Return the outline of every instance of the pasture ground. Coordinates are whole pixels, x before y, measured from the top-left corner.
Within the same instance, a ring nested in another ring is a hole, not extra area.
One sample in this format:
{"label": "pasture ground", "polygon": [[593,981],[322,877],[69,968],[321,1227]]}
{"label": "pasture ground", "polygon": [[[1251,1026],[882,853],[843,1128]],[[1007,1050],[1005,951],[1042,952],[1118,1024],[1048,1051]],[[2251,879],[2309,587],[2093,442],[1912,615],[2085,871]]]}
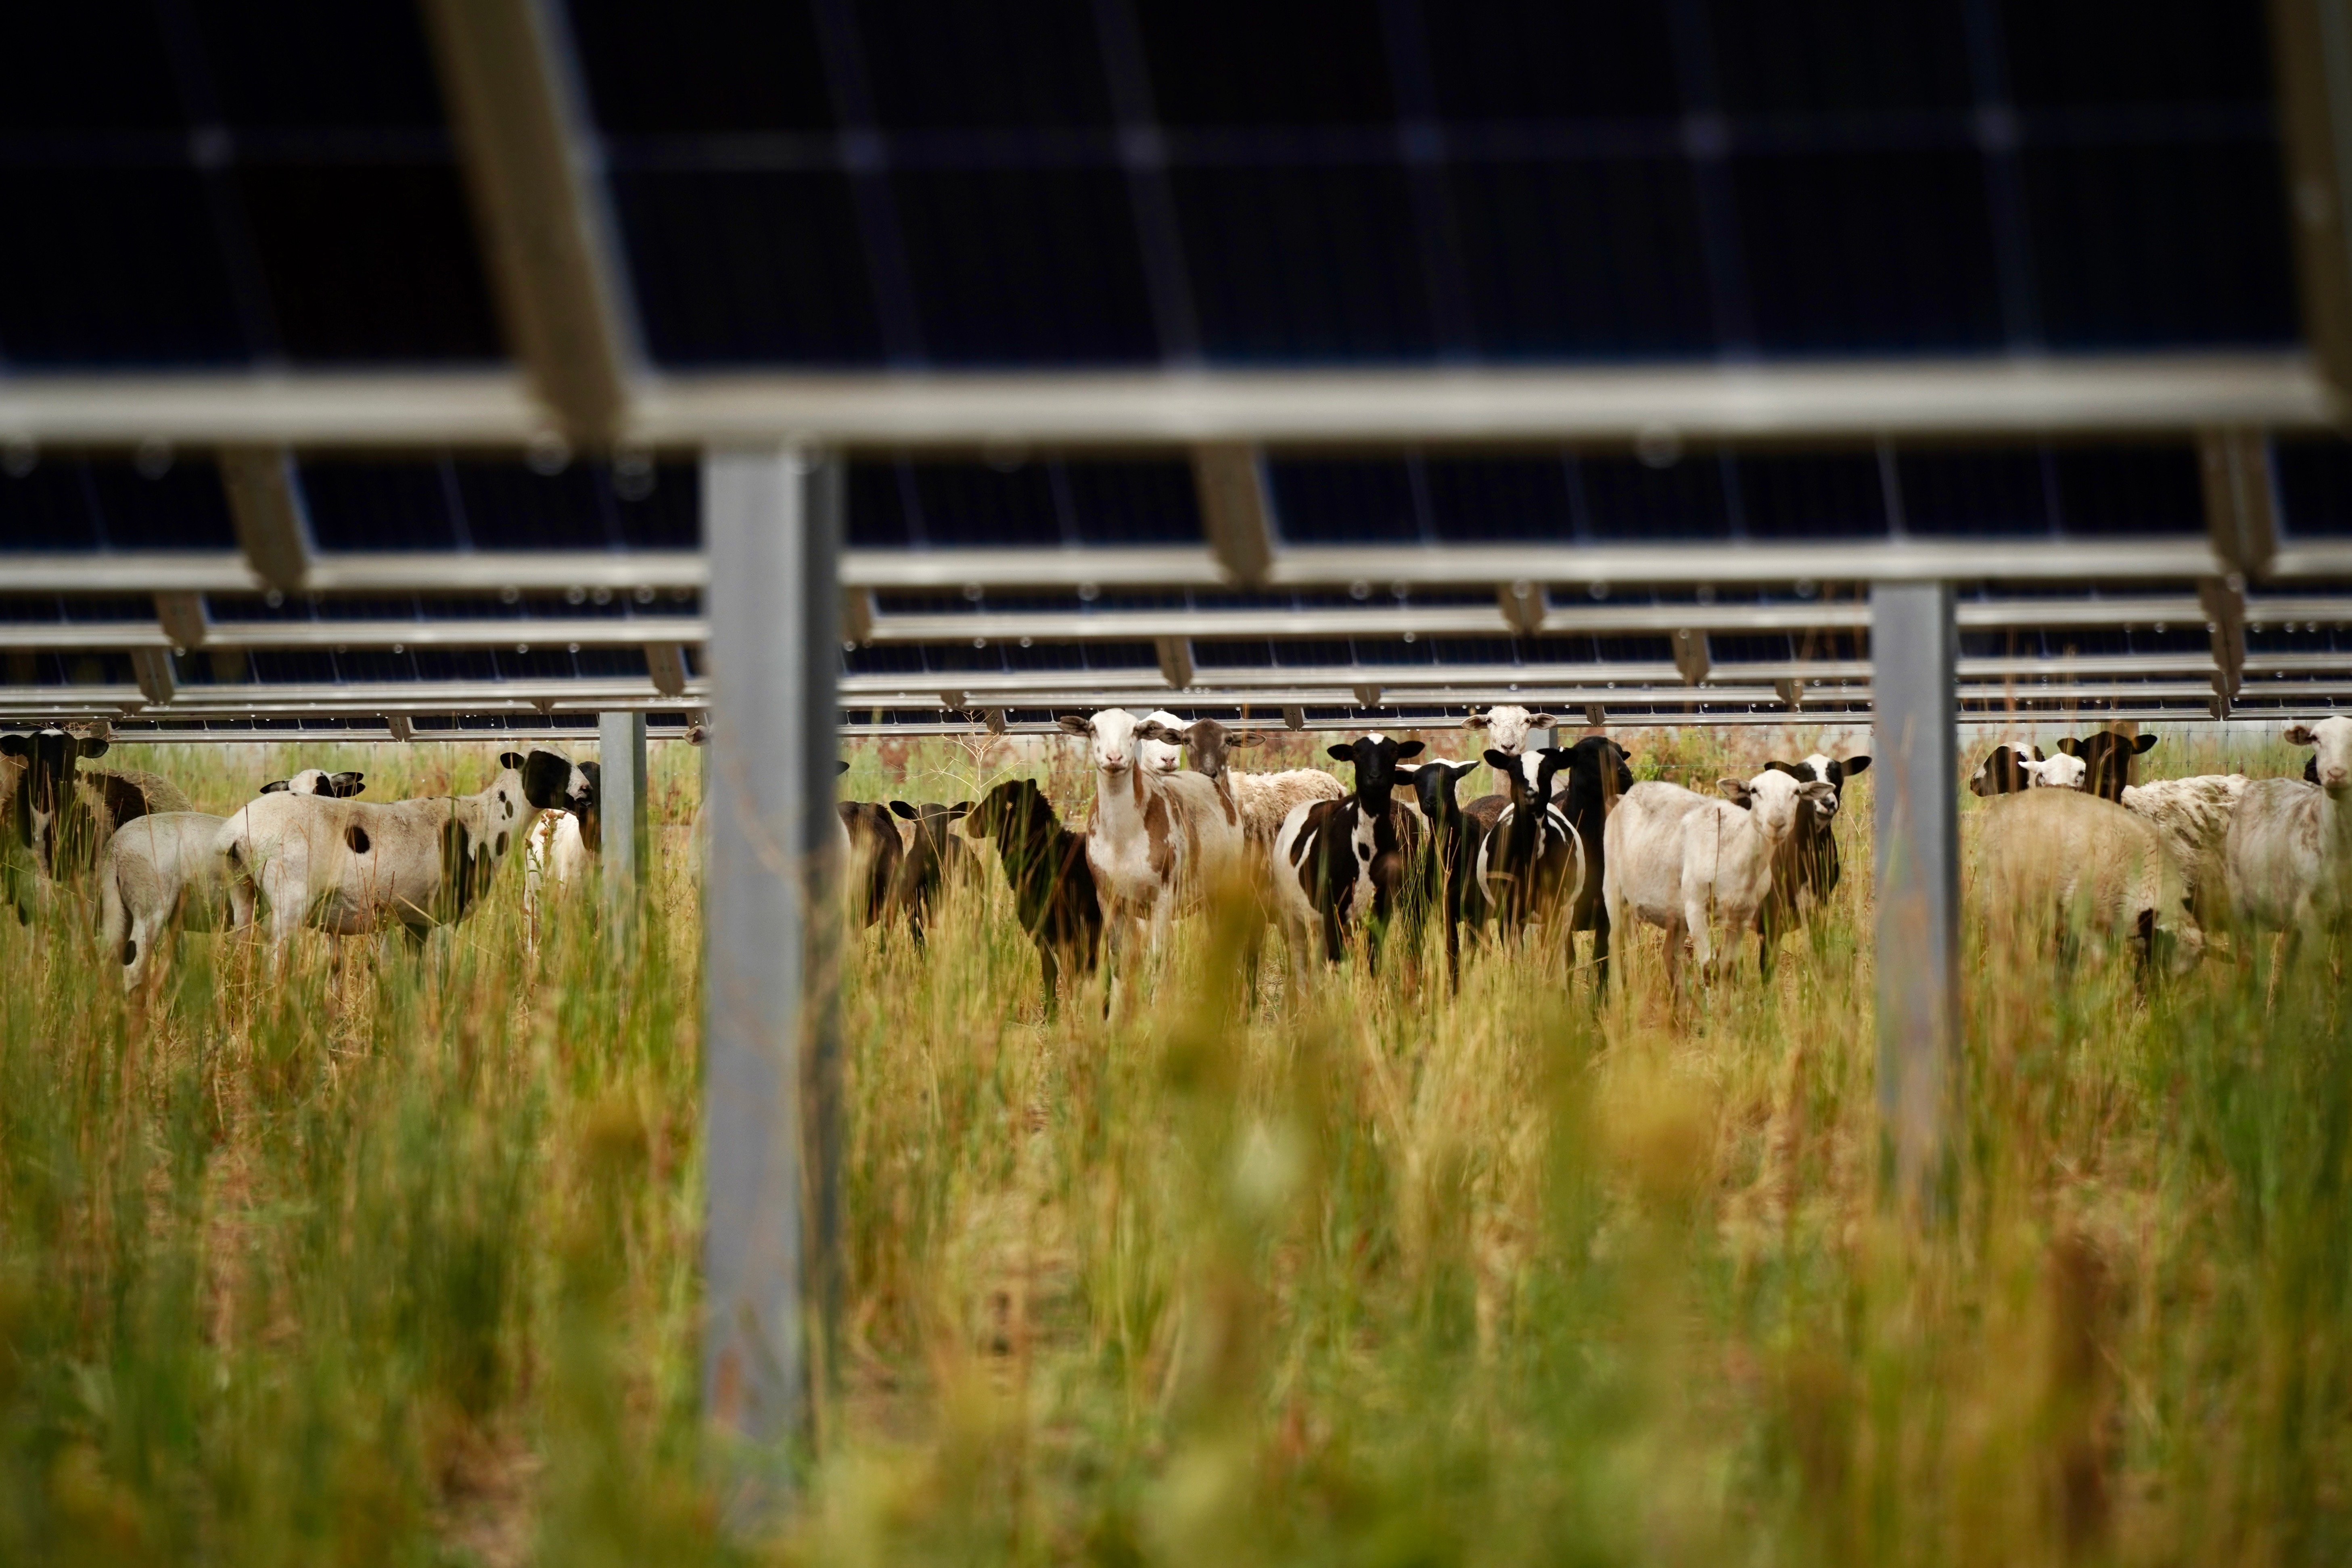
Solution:
{"label": "pasture ground", "polygon": [[[2249,985],[2226,960],[2146,998],[2120,965],[2059,962],[2040,932],[1971,918],[1966,1106],[1950,1213],[1919,1226],[1885,1195],[1874,1100],[1867,774],[1848,788],[1845,886],[1764,987],[1752,965],[1676,1012],[1651,936],[1633,944],[1629,1000],[1597,1016],[1555,942],[1475,957],[1451,999],[1435,960],[1323,976],[1294,996],[1271,954],[1258,1008],[1239,1006],[1240,928],[1197,921],[1143,1005],[1109,1027],[1083,1002],[1049,1025],[997,870],[952,895],[927,954],[868,934],[845,974],[845,1288],[836,1365],[807,1465],[811,1507],[763,1556],[819,1564],[922,1562],[2258,1563],[2343,1559],[2352,1537],[2352,1042],[2327,955]],[[126,1005],[79,912],[48,931],[0,921],[0,1561],[21,1563],[642,1563],[726,1560],[695,1426],[698,936],[689,837],[698,755],[666,742],[653,753],[657,851],[642,944],[617,964],[577,907],[528,951],[514,868],[477,917],[425,952],[352,944],[339,973],[315,937],[275,984],[241,942],[187,939],[152,1003]],[[364,768],[372,800],[479,785],[499,745],[120,751],[220,811],[300,764]],[[1003,757],[978,742],[856,743],[847,795],[972,798]],[[1760,763],[1769,731],[1637,734],[1637,772],[1705,780]],[[2171,737],[2149,773],[2297,772],[2301,752]],[[1031,763],[1066,809],[1087,793],[1076,747]]]}

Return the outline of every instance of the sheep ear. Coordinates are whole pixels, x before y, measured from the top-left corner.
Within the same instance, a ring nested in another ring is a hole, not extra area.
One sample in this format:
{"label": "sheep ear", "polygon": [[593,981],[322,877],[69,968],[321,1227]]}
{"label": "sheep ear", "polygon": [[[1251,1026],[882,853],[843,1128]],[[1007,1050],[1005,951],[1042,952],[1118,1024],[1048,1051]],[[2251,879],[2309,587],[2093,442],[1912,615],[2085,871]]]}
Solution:
{"label": "sheep ear", "polygon": [[1258,731],[1240,731],[1227,734],[1226,743],[1229,748],[1244,748],[1264,744],[1265,735]]}
{"label": "sheep ear", "polygon": [[1782,761],[1773,760],[1765,763],[1765,770],[1782,773],[1794,777],[1802,778],[1795,765]]}
{"label": "sheep ear", "polygon": [[2298,722],[2287,726],[2283,732],[2284,739],[2289,743],[2300,746],[2315,745],[2315,733],[2310,726]]}
{"label": "sheep ear", "polygon": [[[2068,754],[2078,754],[2081,749],[2079,740],[2074,737],[2066,737],[2056,742],[2057,751]],[[2040,749],[2037,745],[2035,752],[2037,757],[2042,755]]]}
{"label": "sheep ear", "polygon": [[1864,754],[1845,759],[1843,764],[1843,772],[1849,778],[1868,770],[1872,760],[1870,755]]}
{"label": "sheep ear", "polygon": [[79,742],[79,752],[82,758],[95,758],[106,754],[110,748],[110,742],[104,739],[83,739]]}
{"label": "sheep ear", "polygon": [[520,771],[525,764],[526,760],[522,753],[509,751],[500,753],[498,760],[501,768]]}
{"label": "sheep ear", "polygon": [[1335,760],[1351,762],[1355,760],[1355,754],[1351,746],[1335,743],[1327,747],[1327,754]]}
{"label": "sheep ear", "polygon": [[1516,759],[1497,749],[1490,748],[1483,752],[1483,761],[1497,772],[1507,774],[1513,772],[1516,766]]}
{"label": "sheep ear", "polygon": [[1739,805],[1747,806],[1751,799],[1751,792],[1747,782],[1734,777],[1721,777],[1717,782],[1717,786],[1725,798]]}
{"label": "sheep ear", "polygon": [[289,791],[290,780],[281,779],[268,783],[262,786],[260,793],[265,794],[278,792],[286,792]]}
{"label": "sheep ear", "polygon": [[920,815],[916,807],[904,800],[894,800],[889,803],[889,809],[896,816],[909,820],[918,820]]}
{"label": "sheep ear", "polygon": [[1092,735],[1092,727],[1090,720],[1085,716],[1073,714],[1057,715],[1056,723],[1062,731],[1080,735]]}
{"label": "sheep ear", "polygon": [[1419,755],[1425,750],[1424,742],[1416,740],[1404,742],[1397,748],[1397,757],[1401,760]]}
{"label": "sheep ear", "polygon": [[1537,713],[1530,715],[1528,721],[1530,728],[1544,728],[1548,729],[1557,727],[1559,721],[1555,716],[1549,713]]}
{"label": "sheep ear", "polygon": [[849,763],[845,760],[836,759],[836,775],[845,774],[850,768]]}
{"label": "sheep ear", "polygon": [[1461,727],[1465,729],[1483,731],[1488,728],[1489,722],[1487,716],[1474,711],[1463,721]]}
{"label": "sheep ear", "polygon": [[974,802],[967,800],[956,804],[949,808],[946,814],[950,818],[961,817],[971,812],[974,806]]}
{"label": "sheep ear", "polygon": [[2157,743],[2159,737],[2154,734],[2145,734],[2138,736],[2132,749],[2137,753],[2145,753]]}

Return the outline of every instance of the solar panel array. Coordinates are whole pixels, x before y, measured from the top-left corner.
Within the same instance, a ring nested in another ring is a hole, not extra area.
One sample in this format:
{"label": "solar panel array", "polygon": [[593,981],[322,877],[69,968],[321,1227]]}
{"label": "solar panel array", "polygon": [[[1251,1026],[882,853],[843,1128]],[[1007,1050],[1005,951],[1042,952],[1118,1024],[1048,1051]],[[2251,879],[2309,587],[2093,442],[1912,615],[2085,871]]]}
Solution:
{"label": "solar panel array", "polygon": [[[1853,0],[1430,4],[1428,0],[1053,0],[941,6],[900,0],[715,0],[687,7],[573,0],[550,7],[576,74],[591,200],[609,217],[627,333],[656,373],[1723,364],[2297,347],[2300,336],[2267,37],[2260,8],[2210,0]],[[2283,435],[2263,448],[2277,547],[2248,585],[2217,538],[2196,438],[1717,445],[1662,432],[1622,446],[1273,450],[1261,468],[1276,567],[1252,586],[1225,564],[1181,452],[858,452],[847,483],[844,710],[866,722],[1030,721],[1098,698],[1299,721],[1433,716],[1521,696],[1633,717],[1866,711],[1869,656],[1861,552],[1945,548],[1961,583],[1964,705],[2181,715],[2352,698],[2333,646],[2352,620],[2352,447]],[[71,452],[0,440],[0,718],[101,716],[170,729],[345,723],[560,725],[621,705],[683,721],[704,692],[700,474],[686,453],[303,452],[296,474],[312,590],[276,592],[246,563],[219,468],[201,451]],[[15,19],[11,92],[0,96],[0,201],[32,244],[0,245],[0,373],[497,366],[509,359],[431,47],[408,0],[92,0]]]}
{"label": "solar panel array", "polygon": [[[1845,0],[1433,5],[1423,0],[1046,0],[943,7],[913,0],[711,0],[688,7],[574,0],[567,13],[646,351],[657,364],[937,367],[1540,363],[2290,344],[2298,335],[2262,9],[2207,0]],[[503,352],[425,36],[406,0],[87,1],[31,8],[11,25],[16,71],[0,106],[0,199],[31,243],[0,247],[0,353],[13,366],[472,363]]]}

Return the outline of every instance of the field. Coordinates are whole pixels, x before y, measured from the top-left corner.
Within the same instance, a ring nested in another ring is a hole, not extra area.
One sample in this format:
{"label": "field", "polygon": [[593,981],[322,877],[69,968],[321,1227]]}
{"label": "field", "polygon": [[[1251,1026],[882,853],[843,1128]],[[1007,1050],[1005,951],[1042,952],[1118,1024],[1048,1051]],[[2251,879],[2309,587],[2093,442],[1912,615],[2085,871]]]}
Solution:
{"label": "field", "polygon": [[[751,1550],[720,1538],[697,1421],[698,923],[689,835],[699,754],[665,742],[653,754],[658,849],[641,943],[616,964],[584,906],[561,910],[532,952],[512,866],[478,915],[425,952],[310,942],[277,984],[241,942],[188,938],[152,1001],[128,1005],[80,920],[0,938],[0,1563],[2184,1563],[2342,1561],[2352,1543],[2352,1050],[2328,955],[2248,979],[2226,958],[2145,995],[2124,965],[2076,961],[1970,906],[1966,1105],[1952,1212],[1918,1221],[1882,1186],[1871,1012],[1869,774],[1847,790],[1845,885],[1764,987],[1752,965],[1676,1011],[1652,935],[1633,944],[1629,999],[1599,1010],[1554,943],[1472,958],[1452,999],[1436,958],[1323,976],[1293,995],[1275,957],[1255,1009],[1238,1002],[1239,923],[1196,921],[1143,1004],[1110,1027],[1086,1004],[1048,1024],[991,853],[920,953],[868,933],[846,973],[845,1302],[797,1519]],[[371,800],[480,784],[497,746],[138,751],[110,760],[168,773],[215,811],[299,764],[364,768]],[[975,742],[852,745],[851,796],[969,799],[1003,765],[1037,770],[1066,809],[1086,789],[1076,749],[1023,762]],[[1706,780],[1760,762],[1769,731],[1639,734],[1636,773]],[[2148,771],[2296,773],[2302,752],[2173,736]]]}

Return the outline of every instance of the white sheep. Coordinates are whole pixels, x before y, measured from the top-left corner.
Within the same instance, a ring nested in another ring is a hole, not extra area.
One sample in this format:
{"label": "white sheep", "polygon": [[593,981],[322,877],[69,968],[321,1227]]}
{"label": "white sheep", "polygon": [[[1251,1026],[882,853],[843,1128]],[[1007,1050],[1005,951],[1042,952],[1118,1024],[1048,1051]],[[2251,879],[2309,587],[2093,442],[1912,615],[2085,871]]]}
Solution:
{"label": "white sheep", "polygon": [[125,989],[134,989],[144,980],[163,934],[176,925],[197,931],[220,931],[234,923],[228,867],[214,848],[226,818],[195,812],[171,812],[136,817],[115,832],[102,852],[99,870],[100,951],[121,962]]}
{"label": "white sheep", "polygon": [[1523,753],[1530,729],[1551,729],[1559,722],[1555,716],[1547,712],[1534,712],[1521,706],[1507,704],[1490,707],[1484,714],[1474,711],[1463,721],[1463,728],[1486,731],[1490,748],[1516,757]]}
{"label": "white sheep", "polygon": [[[1727,777],[1717,782],[1728,799],[1716,799],[1663,781],[1636,782],[1621,798],[1603,831],[1602,893],[1612,931],[1627,931],[1633,918],[1665,930],[1670,984],[1679,984],[1682,942],[1687,938],[1704,971],[1716,967],[1715,929],[1731,944],[1757,927],[1759,910],[1769,889],[1775,853],[1794,833],[1801,809],[1834,800],[1834,786],[1823,781],[1801,782],[1790,773],[1769,769],[1748,781]],[[1613,971],[1622,990],[1625,970],[1621,963]]]}
{"label": "white sheep", "polygon": [[2246,784],[2227,830],[2223,857],[2229,907],[2233,921],[2251,930],[2284,930],[2318,936],[2352,904],[2352,719],[2333,715],[2315,724],[2292,723],[2283,731],[2289,743],[2315,747],[2316,785],[2295,779],[2258,779]]}
{"label": "white sheep", "polygon": [[2158,960],[2168,973],[2181,973],[2200,961],[2205,945],[2203,932],[2189,906],[2184,876],[2160,834],[2148,820],[2101,797],[2071,789],[2040,789],[2003,795],[1985,810],[1976,872],[1989,909],[2002,918],[2047,910],[2064,930],[2087,931],[2107,940],[2129,942],[2145,960]]}
{"label": "white sheep", "polygon": [[2194,911],[2208,929],[2228,923],[2225,854],[2228,829],[2250,781],[2245,775],[2233,773],[2158,781],[2123,787],[2122,805],[2154,826],[2186,878]]}

